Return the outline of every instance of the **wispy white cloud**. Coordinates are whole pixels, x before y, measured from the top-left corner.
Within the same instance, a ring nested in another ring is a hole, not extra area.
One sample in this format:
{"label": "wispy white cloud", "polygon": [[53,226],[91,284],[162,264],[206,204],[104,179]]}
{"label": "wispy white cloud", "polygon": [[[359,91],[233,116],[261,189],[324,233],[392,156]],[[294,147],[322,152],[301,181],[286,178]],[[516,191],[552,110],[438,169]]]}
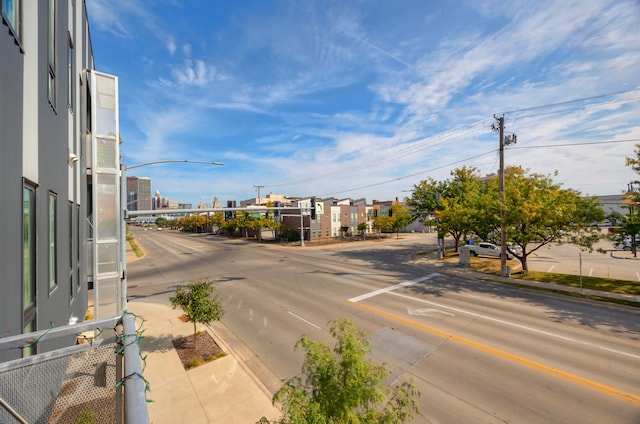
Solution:
{"label": "wispy white cloud", "polygon": [[202,60],[186,60],[182,66],[173,68],[171,72],[178,84],[182,85],[205,86],[210,82],[218,78],[218,73],[215,67],[207,64]]}
{"label": "wispy white cloud", "polygon": [[168,50],[170,55],[172,56],[174,55],[177,48],[174,38],[168,35],[166,43],[167,50]]}
{"label": "wispy white cloud", "polygon": [[91,0],[87,2],[87,7],[90,18],[90,25],[94,25],[100,30],[114,35],[121,38],[129,39],[133,38],[135,31],[135,27],[131,26],[129,18],[148,20],[151,16],[139,2],[125,0]]}
{"label": "wispy white cloud", "polygon": [[[494,114],[640,86],[640,51],[631,47],[639,37],[637,4],[612,0],[528,2],[466,1],[438,5],[402,0],[399,6],[371,3],[277,2],[265,7],[259,2],[247,7],[200,2],[190,3],[190,12],[207,10],[213,21],[223,9],[226,17],[198,28],[177,14],[161,17],[149,3],[92,0],[91,25],[122,37],[138,37],[146,71],[123,96],[132,115],[126,148],[135,159],[163,158],[191,153],[227,162],[225,192],[241,191],[241,186],[269,182],[291,194],[323,193],[398,178],[397,182],[352,193],[358,196],[384,198],[417,182],[401,177],[433,169],[429,176],[447,177],[450,169],[441,166],[497,148],[497,135],[489,129]],[[518,132],[521,147],[584,139],[595,140],[636,134],[637,103],[628,103],[588,108],[527,118],[524,114],[506,115],[508,131]],[[524,165],[541,172],[558,169],[562,180],[577,185],[585,181],[584,164],[605,173],[629,146],[508,151],[509,163]],[[497,156],[492,154],[468,162],[486,172],[495,172]],[[467,131],[446,132],[479,121]],[[158,182],[170,185],[169,176],[159,176]]]}

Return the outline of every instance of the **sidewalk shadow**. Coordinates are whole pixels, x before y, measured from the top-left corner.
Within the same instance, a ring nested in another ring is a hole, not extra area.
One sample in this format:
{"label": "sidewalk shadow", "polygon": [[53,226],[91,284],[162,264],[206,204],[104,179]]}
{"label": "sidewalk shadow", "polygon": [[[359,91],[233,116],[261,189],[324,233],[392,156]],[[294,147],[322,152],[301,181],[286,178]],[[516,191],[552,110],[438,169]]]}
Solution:
{"label": "sidewalk shadow", "polygon": [[143,334],[143,338],[140,343],[140,347],[142,352],[153,353],[164,353],[174,349],[172,341],[176,336],[171,334],[163,334],[159,336],[147,336]]}

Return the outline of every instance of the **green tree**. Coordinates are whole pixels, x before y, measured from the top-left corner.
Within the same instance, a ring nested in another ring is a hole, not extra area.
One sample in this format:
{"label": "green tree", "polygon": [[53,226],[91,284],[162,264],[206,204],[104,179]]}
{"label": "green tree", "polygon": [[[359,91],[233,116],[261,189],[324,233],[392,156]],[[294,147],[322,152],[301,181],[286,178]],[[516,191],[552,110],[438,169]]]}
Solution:
{"label": "green tree", "polygon": [[[630,184],[625,194],[623,201],[630,212],[622,218],[621,227],[618,232],[621,239],[627,237],[631,237],[632,249],[634,256],[637,256],[637,245],[640,240],[637,239],[637,235],[640,234],[640,181],[635,181]],[[640,144],[636,144],[635,157],[630,157],[626,158],[626,165],[630,167],[638,174],[640,174]]]}
{"label": "green tree", "polygon": [[374,218],[373,227],[378,233],[383,232],[387,232],[393,230],[393,221],[392,217],[389,217],[388,214],[384,214],[379,213],[377,217]]}
{"label": "green tree", "polygon": [[158,227],[162,227],[166,226],[167,222],[166,218],[162,217],[158,217],[155,222]]}
{"label": "green tree", "polygon": [[231,234],[235,231],[237,227],[235,218],[228,218],[223,221],[220,227],[224,232]]}
{"label": "green tree", "polygon": [[194,347],[197,347],[197,323],[205,324],[221,319],[224,313],[222,306],[217,297],[213,295],[214,289],[212,282],[206,279],[189,283],[186,287],[181,285],[177,287],[175,296],[168,298],[173,308],[179,307],[183,310],[188,322],[193,322],[194,336]]}
{"label": "green tree", "polygon": [[[561,244],[572,243],[584,248],[591,250],[600,237],[599,229],[592,227],[591,222],[604,220],[604,213],[596,198],[582,197],[579,192],[569,189],[563,189],[560,184],[554,183],[551,176],[531,173],[518,167],[510,167],[505,170],[505,232],[507,241],[520,247],[520,253],[508,247],[509,252],[521,262],[523,271],[528,271],[527,259],[530,254],[551,243]],[[484,240],[500,245],[500,218],[495,216],[495,210],[499,212],[500,202],[497,196],[499,181],[497,176],[485,181],[479,194],[473,198],[476,219],[470,223],[474,233]]]}
{"label": "green tree", "polygon": [[[475,167],[465,167],[453,170],[451,173],[452,178],[448,180],[440,197],[440,204],[441,208],[437,215],[441,224],[441,229],[445,234],[449,234],[454,239],[454,251],[457,252],[462,240],[468,237],[474,218],[478,218],[477,210],[474,206],[482,192],[478,172]],[[486,216],[493,217],[495,212],[489,209],[483,211],[482,216]]]}
{"label": "green tree", "polygon": [[262,223],[263,227],[264,228],[275,231],[280,231],[283,227],[281,223],[276,220],[273,216],[268,216],[270,217],[264,217],[263,224]]}
{"label": "green tree", "polygon": [[[411,198],[407,200],[407,204],[412,211],[419,216],[419,220],[425,225],[436,226],[439,240],[443,239],[445,235],[449,235],[453,238],[456,252],[461,240],[471,232],[471,222],[476,211],[472,199],[479,195],[480,185],[477,169],[471,167],[465,167],[451,171],[452,178],[444,181],[436,181],[433,177],[414,185]],[[492,211],[489,216],[495,218]],[[439,241],[443,247],[444,243]]]}
{"label": "green tree", "polygon": [[255,224],[252,222],[252,218],[246,211],[237,211],[235,221],[235,226],[242,231],[244,231],[245,238],[248,238],[248,230]]}
{"label": "green tree", "polygon": [[225,220],[224,219],[224,213],[222,212],[215,212],[211,215],[210,215],[207,223],[211,228],[213,231],[213,228],[222,228]]}
{"label": "green tree", "polygon": [[391,205],[392,216],[388,218],[390,218],[390,225],[393,230],[396,234],[397,239],[399,236],[399,232],[408,226],[414,219],[414,218],[410,210],[405,206],[397,202],[396,202]]}
{"label": "green tree", "polygon": [[357,229],[362,236],[363,239],[367,238],[366,237],[367,224],[366,222],[365,222],[358,223],[357,228]]}
{"label": "green tree", "polygon": [[[331,335],[337,340],[333,349],[326,344],[313,341],[304,335],[296,344],[296,348],[303,348],[305,355],[302,370],[303,377],[292,377],[274,394],[273,403],[281,403],[283,416],[276,422],[282,424],[298,424],[307,423],[328,424],[348,423],[371,424],[386,423],[391,424],[402,423],[412,419],[414,412],[419,412],[420,408],[418,401],[421,392],[411,383],[405,382],[395,387],[387,387],[384,382],[392,370],[388,365],[375,363],[371,358],[371,349],[365,333],[348,320],[333,320],[329,323]],[[260,423],[267,423],[266,418],[261,418]]]}
{"label": "green tree", "polygon": [[[635,157],[627,157],[625,163],[626,161],[626,166],[628,166],[632,168],[632,170],[638,174],[640,174],[640,144],[636,144]],[[635,194],[637,195],[636,201],[640,201],[640,189],[638,189]],[[636,181],[636,183],[640,183],[640,182]]]}

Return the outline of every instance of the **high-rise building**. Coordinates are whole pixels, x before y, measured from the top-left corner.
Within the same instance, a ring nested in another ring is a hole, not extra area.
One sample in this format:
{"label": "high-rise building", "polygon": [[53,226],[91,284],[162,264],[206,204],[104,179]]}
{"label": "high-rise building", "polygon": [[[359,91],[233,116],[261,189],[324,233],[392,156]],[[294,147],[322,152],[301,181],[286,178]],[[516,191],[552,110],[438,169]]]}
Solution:
{"label": "high-rise building", "polygon": [[146,177],[127,176],[127,209],[131,211],[148,210],[155,209],[152,201],[151,182],[151,178]]}
{"label": "high-rise building", "polygon": [[138,180],[138,210],[152,210],[152,198],[151,183],[151,179],[146,177],[139,177]]}
{"label": "high-rise building", "polygon": [[138,210],[138,177],[132,176],[127,176],[127,209],[131,211]]}

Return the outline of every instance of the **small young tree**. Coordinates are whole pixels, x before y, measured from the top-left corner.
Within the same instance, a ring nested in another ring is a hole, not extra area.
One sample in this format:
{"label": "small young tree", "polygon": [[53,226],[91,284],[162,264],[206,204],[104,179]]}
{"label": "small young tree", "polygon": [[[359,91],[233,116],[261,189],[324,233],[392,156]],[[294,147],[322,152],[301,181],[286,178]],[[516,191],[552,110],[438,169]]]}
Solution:
{"label": "small young tree", "polygon": [[188,322],[193,322],[194,334],[194,348],[197,347],[197,333],[196,326],[198,323],[207,324],[212,321],[216,321],[222,318],[224,311],[217,297],[213,295],[214,288],[210,280],[205,279],[190,283],[186,286],[179,286],[176,290],[176,295],[169,298],[171,304],[174,309],[179,306],[183,310]]}
{"label": "small young tree", "polygon": [[367,223],[363,222],[359,223],[358,222],[357,228],[363,239],[366,239],[366,237]]}
{"label": "small young tree", "polygon": [[391,218],[391,226],[393,230],[396,234],[396,238],[399,238],[399,232],[405,228],[415,219],[407,207],[396,202],[392,205],[390,210],[392,214]]}
{"label": "small young tree", "polygon": [[[281,402],[283,415],[277,423],[281,424],[298,423],[350,423],[373,424],[381,423],[398,424],[412,419],[414,412],[419,412],[420,408],[418,401],[421,392],[411,383],[405,382],[393,388],[387,387],[385,381],[392,371],[386,364],[379,365],[369,358],[371,349],[365,333],[357,328],[348,320],[331,320],[330,325],[330,332],[337,341],[333,350],[326,344],[313,341],[304,336],[296,343],[296,348],[300,347],[306,352],[302,370],[304,378],[294,377],[287,381],[274,395],[273,402]],[[268,423],[267,418],[262,418],[259,423]]]}

